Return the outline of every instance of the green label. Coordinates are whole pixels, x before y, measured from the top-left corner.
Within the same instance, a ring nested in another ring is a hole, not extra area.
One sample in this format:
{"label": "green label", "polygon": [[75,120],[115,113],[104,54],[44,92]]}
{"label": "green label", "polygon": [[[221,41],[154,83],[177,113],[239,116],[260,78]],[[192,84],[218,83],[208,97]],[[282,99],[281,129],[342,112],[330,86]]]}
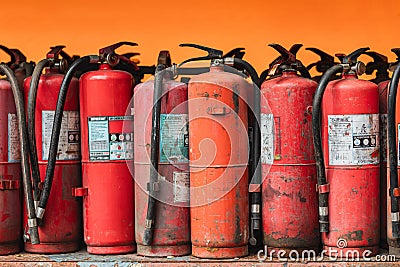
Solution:
{"label": "green label", "polygon": [[160,123],[160,163],[174,162],[181,163],[188,162],[188,149],[189,143],[188,120],[188,114],[161,114]]}

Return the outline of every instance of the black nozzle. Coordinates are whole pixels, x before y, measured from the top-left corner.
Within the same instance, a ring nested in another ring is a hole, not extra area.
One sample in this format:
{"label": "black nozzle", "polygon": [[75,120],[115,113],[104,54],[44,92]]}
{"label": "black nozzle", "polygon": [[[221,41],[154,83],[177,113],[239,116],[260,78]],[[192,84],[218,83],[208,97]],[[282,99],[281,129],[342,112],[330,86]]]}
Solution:
{"label": "black nozzle", "polygon": [[213,48],[207,47],[200,45],[188,43],[178,45],[181,47],[189,47],[196,48],[200,50],[206,51],[209,54],[206,56],[194,58],[191,58],[186,60],[179,64],[179,66],[180,66],[186,63],[194,61],[209,60],[218,59],[222,58],[223,54],[224,53],[220,50],[215,49]]}

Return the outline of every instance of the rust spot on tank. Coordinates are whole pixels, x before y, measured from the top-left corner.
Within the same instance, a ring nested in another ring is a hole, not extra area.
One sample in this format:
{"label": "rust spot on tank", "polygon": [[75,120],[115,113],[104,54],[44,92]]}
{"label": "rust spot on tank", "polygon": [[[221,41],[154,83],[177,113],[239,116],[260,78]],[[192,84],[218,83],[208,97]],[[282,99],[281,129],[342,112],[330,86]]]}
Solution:
{"label": "rust spot on tank", "polygon": [[356,188],[352,188],[351,191],[356,194],[358,194],[358,190]]}
{"label": "rust spot on tank", "polygon": [[210,247],[206,247],[206,250],[209,252],[213,252],[211,253],[218,251],[219,249],[220,248]]}
{"label": "rust spot on tank", "polygon": [[214,93],[213,95],[215,98],[220,97],[221,97],[221,94],[217,93]]}
{"label": "rust spot on tank", "polygon": [[297,195],[300,201],[300,202],[304,203],[308,201],[307,200],[301,193],[302,192],[298,192]]}
{"label": "rust spot on tank", "polygon": [[350,241],[350,240],[361,241],[362,241],[363,231],[361,230],[355,230],[357,231],[350,232],[347,234],[341,236],[341,238],[343,238]]}

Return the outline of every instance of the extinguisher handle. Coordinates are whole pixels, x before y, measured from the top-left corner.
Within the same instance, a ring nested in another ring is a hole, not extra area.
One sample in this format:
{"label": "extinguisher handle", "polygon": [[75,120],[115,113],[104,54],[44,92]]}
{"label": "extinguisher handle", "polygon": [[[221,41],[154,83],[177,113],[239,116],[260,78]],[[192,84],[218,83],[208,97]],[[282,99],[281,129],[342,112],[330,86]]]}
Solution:
{"label": "extinguisher handle", "polygon": [[243,58],[245,54],[245,48],[235,48],[233,49],[222,56],[222,58],[226,58],[231,57],[243,59]]}
{"label": "extinguisher handle", "polygon": [[62,50],[62,49],[66,47],[65,45],[56,45],[58,46],[54,46],[50,47],[51,50],[47,53],[46,58],[49,59],[58,60],[58,58]]}
{"label": "extinguisher handle", "polygon": [[133,42],[126,41],[122,41],[106,47],[99,49],[99,55],[102,56],[107,55],[105,54],[115,53],[115,50],[124,45],[131,46],[138,46],[138,44]]}
{"label": "extinguisher handle", "polygon": [[396,54],[398,62],[399,60],[400,62],[400,48],[392,48],[391,51]]}
{"label": "extinguisher handle", "polygon": [[207,47],[201,45],[189,43],[185,43],[178,45],[181,47],[190,47],[205,51],[209,54],[207,56],[192,58],[186,60],[179,64],[179,66],[180,66],[188,62],[205,60],[218,59],[222,58],[223,54],[224,53],[220,50],[218,50],[213,48]]}
{"label": "extinguisher handle", "polygon": [[346,54],[342,53],[336,53],[335,55],[339,60],[341,63],[344,63],[344,59],[346,56]]}
{"label": "extinguisher handle", "polygon": [[[279,44],[274,43],[270,44],[267,45],[273,48],[280,53],[283,59],[292,63],[295,63],[296,61],[296,54],[293,53],[289,51],[285,48]],[[299,45],[300,46],[299,48],[303,45],[301,44],[297,44],[296,49]]]}
{"label": "extinguisher handle", "polygon": [[391,51],[396,54],[397,58],[395,59],[398,61],[390,63],[389,66],[389,70],[393,72],[398,64],[400,63],[400,48],[392,48]]}
{"label": "extinguisher handle", "polygon": [[354,51],[343,58],[343,63],[353,65],[358,62],[357,61],[358,57],[363,54],[371,48],[368,47],[363,47],[365,48],[360,48]]}
{"label": "extinguisher handle", "polygon": [[334,57],[319,49],[317,48],[309,47],[304,49],[312,52],[313,52],[318,55],[321,59],[321,61],[325,61],[334,62]]}
{"label": "extinguisher handle", "polygon": [[304,49],[312,52],[316,54],[320,57],[320,61],[313,63],[312,63],[306,67],[308,71],[309,70],[315,66],[318,72],[324,73],[328,69],[336,64],[334,61],[334,57],[321,50],[320,49],[311,47],[312,48],[306,48]]}
{"label": "extinguisher handle", "polygon": [[19,50],[17,49],[10,49],[12,53],[13,53],[15,57],[15,61],[14,63],[18,65],[21,63],[26,62],[27,60],[26,56]]}
{"label": "extinguisher handle", "polygon": [[141,54],[137,52],[128,52],[130,53],[125,53],[120,56],[122,56],[129,59],[132,57],[139,55]]}
{"label": "extinguisher handle", "polygon": [[6,64],[8,65],[11,65],[15,63],[16,62],[16,58],[14,53],[7,47],[3,45],[0,45],[0,49],[4,51],[4,52],[10,56],[10,62]]}
{"label": "extinguisher handle", "polygon": [[379,53],[372,51],[368,51],[363,54],[365,54],[371,57],[373,60],[372,62],[368,62],[366,65],[366,74],[371,75],[375,69],[381,72],[386,72],[389,67],[388,58],[385,56]]}

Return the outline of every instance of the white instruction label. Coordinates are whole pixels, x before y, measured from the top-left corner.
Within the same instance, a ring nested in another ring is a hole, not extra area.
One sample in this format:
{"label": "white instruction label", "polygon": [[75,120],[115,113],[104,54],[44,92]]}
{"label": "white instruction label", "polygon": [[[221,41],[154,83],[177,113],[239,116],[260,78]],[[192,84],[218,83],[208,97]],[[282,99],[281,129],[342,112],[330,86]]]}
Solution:
{"label": "white instruction label", "polygon": [[[79,111],[64,111],[63,114],[60,133],[57,155],[57,160],[76,160],[80,158],[80,138],[79,115]],[[48,157],[50,145],[55,111],[43,110],[42,113],[42,159],[44,160],[48,160]]]}
{"label": "white instruction label", "polygon": [[174,201],[175,203],[180,202],[186,203],[190,201],[190,179],[189,172],[173,172],[173,189]]}
{"label": "white instruction label", "polygon": [[355,165],[378,164],[380,160],[379,157],[379,114],[364,114],[360,115],[328,115],[328,135],[329,157],[329,165]]}
{"label": "white instruction label", "polygon": [[380,114],[380,156],[381,162],[387,162],[387,114]]}
{"label": "white instruction label", "polygon": [[125,122],[130,124],[134,121],[132,116],[104,116],[102,117],[89,117],[88,120],[89,148],[89,157],[91,161],[116,160],[128,160],[133,159],[133,132],[124,132],[123,130]]}
{"label": "white instruction label", "polygon": [[19,136],[18,122],[17,115],[15,114],[9,113],[8,116],[8,162],[19,162],[21,159],[20,145]]}
{"label": "white instruction label", "polygon": [[261,114],[261,118],[260,116],[261,122],[260,128],[261,134],[261,163],[267,164],[271,164],[273,163],[274,155],[274,134],[273,136],[274,128],[274,121],[273,114]]}

